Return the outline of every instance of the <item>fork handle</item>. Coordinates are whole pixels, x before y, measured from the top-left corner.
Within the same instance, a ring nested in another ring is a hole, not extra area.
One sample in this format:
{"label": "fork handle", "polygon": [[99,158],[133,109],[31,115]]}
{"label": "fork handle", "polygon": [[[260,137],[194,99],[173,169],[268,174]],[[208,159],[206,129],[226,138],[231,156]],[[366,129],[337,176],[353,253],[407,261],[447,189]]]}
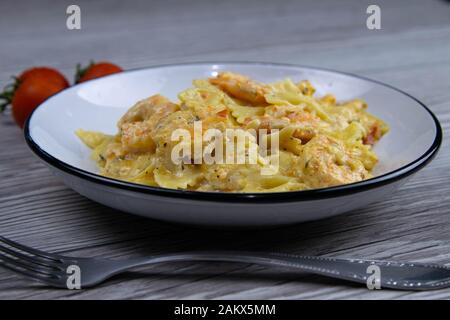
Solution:
{"label": "fork handle", "polygon": [[[405,290],[425,290],[438,289],[450,286],[450,269],[441,265],[417,263],[405,263],[384,261],[353,259],[342,259],[326,257],[306,256],[300,256],[288,254],[233,251],[208,251],[206,252],[189,252],[168,254],[130,260],[119,268],[114,274],[136,267],[159,263],[181,261],[212,261],[246,263],[268,266],[285,267],[332,278],[345,280],[367,285],[368,277],[376,289],[377,280],[381,288],[389,288]],[[378,266],[379,276],[374,275]]]}

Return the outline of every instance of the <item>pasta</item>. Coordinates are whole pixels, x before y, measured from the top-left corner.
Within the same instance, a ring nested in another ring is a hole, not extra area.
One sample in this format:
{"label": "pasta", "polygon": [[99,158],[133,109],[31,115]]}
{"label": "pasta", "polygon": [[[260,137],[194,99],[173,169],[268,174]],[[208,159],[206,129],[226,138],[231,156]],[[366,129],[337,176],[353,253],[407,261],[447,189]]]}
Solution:
{"label": "pasta", "polygon": [[296,83],[289,79],[269,84],[260,83],[242,75],[230,72],[223,72],[212,78],[193,81],[193,87],[178,94],[178,102],[172,102],[160,95],[155,95],[138,102],[126,112],[118,122],[118,133],[113,136],[93,131],[77,130],[76,134],[92,151],[92,158],[98,165],[100,174],[113,178],[146,185],[168,188],[202,191],[242,192],[279,192],[320,188],[356,182],[372,177],[372,171],[378,160],[371,147],[389,130],[387,124],[367,112],[367,104],[359,99],[338,103],[332,94],[316,98],[314,86],[307,80]]}

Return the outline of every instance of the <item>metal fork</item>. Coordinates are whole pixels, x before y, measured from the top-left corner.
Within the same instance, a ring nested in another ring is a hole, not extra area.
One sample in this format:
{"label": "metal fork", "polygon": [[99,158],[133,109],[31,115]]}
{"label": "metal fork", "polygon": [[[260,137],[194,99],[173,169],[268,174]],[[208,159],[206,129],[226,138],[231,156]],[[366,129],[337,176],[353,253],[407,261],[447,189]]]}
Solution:
{"label": "metal fork", "polygon": [[79,271],[80,287],[85,288],[94,286],[115,275],[136,267],[166,262],[185,261],[213,261],[247,263],[267,266],[286,267],[301,271],[337,279],[346,280],[366,285],[378,267],[379,276],[372,279],[376,282],[371,282],[374,287],[378,284],[383,288],[388,288],[404,290],[431,290],[444,288],[450,286],[450,268],[443,265],[405,262],[398,262],[352,259],[340,259],[327,257],[303,256],[275,253],[235,251],[214,251],[174,253],[150,256],[143,258],[135,258],[119,260],[69,257],[37,250],[0,236],[0,266],[53,287],[64,288],[70,288],[68,281],[75,270]]}

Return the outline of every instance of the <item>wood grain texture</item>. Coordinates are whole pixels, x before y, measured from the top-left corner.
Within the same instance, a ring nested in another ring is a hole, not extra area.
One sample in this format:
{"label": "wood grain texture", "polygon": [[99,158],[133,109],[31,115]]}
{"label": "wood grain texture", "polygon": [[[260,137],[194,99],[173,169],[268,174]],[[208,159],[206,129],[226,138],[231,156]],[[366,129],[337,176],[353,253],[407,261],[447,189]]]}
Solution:
{"label": "wood grain texture", "polygon": [[[98,1],[78,1],[82,11],[82,31],[68,31],[65,26],[65,10],[70,1],[0,1],[0,40],[0,85],[5,85],[11,75],[32,65],[49,65],[59,68],[71,79],[76,62],[86,62],[92,59],[109,59],[127,68],[133,68],[175,62],[211,60],[247,60],[285,62],[332,68],[355,73],[389,83],[412,94],[427,104],[438,116],[444,130],[444,141],[440,152],[432,163],[409,180],[407,184],[391,197],[364,209],[329,219],[276,229],[243,231],[196,229],[149,220],[119,212],[86,199],[64,186],[27,149],[20,131],[7,116],[0,119],[0,234],[41,249],[82,256],[127,257],[174,250],[211,248],[268,250],[304,254],[450,263],[450,186],[449,182],[450,154],[448,138],[450,123],[450,4],[446,1],[378,1],[382,11],[382,30],[370,31],[365,27],[367,1],[107,1]],[[115,299],[119,298],[152,299],[186,298],[191,299],[446,299],[450,298],[450,289],[431,292],[372,291],[345,283],[285,270],[230,263],[177,263],[150,267],[115,278],[94,289],[78,291],[53,290],[27,281],[0,268],[0,299]]]}

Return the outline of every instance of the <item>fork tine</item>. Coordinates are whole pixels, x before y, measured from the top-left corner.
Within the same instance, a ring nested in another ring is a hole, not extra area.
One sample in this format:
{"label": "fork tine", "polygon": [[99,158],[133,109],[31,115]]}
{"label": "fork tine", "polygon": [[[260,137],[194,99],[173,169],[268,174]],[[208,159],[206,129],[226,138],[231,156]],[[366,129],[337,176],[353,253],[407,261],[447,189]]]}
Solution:
{"label": "fork tine", "polygon": [[14,257],[28,262],[34,264],[54,270],[59,270],[59,271],[63,270],[61,266],[62,266],[62,263],[58,262],[54,262],[51,260],[45,259],[38,256],[32,256],[24,254],[15,250],[13,250],[0,244],[0,253],[6,253],[9,255]]}
{"label": "fork tine", "polygon": [[2,236],[0,236],[0,241],[5,243],[9,245],[10,246],[23,251],[46,259],[53,260],[58,262],[62,262],[62,257],[58,255],[54,254],[47,253],[21,244],[6,238]]}
{"label": "fork tine", "polygon": [[31,279],[50,285],[58,287],[66,287],[63,280],[52,279],[52,278],[41,276],[35,273],[25,270],[17,268],[16,266],[5,263],[0,263],[0,266],[13,272],[24,276]]}
{"label": "fork tine", "polygon": [[61,277],[61,272],[48,270],[38,266],[39,265],[31,265],[17,259],[12,258],[7,256],[2,253],[0,253],[0,262],[6,263],[10,265],[14,265],[17,267],[28,270],[28,271],[41,274],[43,276],[57,278]]}

